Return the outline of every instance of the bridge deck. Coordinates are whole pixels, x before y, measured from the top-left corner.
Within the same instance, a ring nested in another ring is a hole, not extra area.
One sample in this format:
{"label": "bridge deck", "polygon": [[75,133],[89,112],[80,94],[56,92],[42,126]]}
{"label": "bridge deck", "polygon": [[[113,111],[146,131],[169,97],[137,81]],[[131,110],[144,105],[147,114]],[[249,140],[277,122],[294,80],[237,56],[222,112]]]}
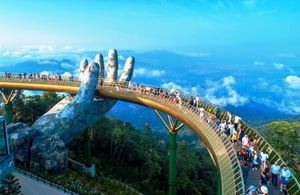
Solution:
{"label": "bridge deck", "polygon": [[[244,181],[245,183],[245,187],[246,191],[250,186],[251,185],[253,185],[257,187],[260,187],[259,183],[261,174],[260,172],[260,168],[256,169],[258,170],[253,170],[251,165],[249,165],[246,170],[247,172],[247,176]],[[268,189],[270,195],[278,195],[282,194],[280,191],[279,183],[276,188],[271,182],[271,178],[270,177]],[[240,151],[241,147],[241,145],[240,143],[236,143],[234,148],[237,152]],[[241,167],[242,165],[242,161],[240,161]],[[245,175],[244,176],[245,178]]]}
{"label": "bridge deck", "polygon": [[[136,85],[122,82],[101,82],[103,85],[98,85],[95,94],[104,97],[118,99],[144,105],[170,114],[189,126],[201,139],[208,149],[215,163],[220,171],[222,183],[222,194],[243,194],[246,187],[250,185],[258,186],[259,179],[260,175],[259,171],[254,171],[250,170],[246,182],[246,186],[243,185],[242,171],[241,166],[236,154],[239,148],[230,143],[228,139],[222,139],[218,125],[211,120],[211,113],[215,114],[216,106],[204,101],[201,102],[201,107],[205,108],[204,116],[202,111],[188,104],[189,95],[180,94],[182,102],[176,103],[169,97],[169,90],[157,91],[158,87]],[[76,93],[79,88],[79,81],[55,81],[9,78],[0,78],[0,88],[26,89],[31,90],[40,90]],[[246,126],[245,131],[249,136],[259,137],[257,145],[260,150],[269,152],[271,161],[273,164],[275,159],[279,159],[279,166],[286,164],[271,146],[250,126]],[[300,187],[299,183],[294,176],[290,180],[287,187],[290,194],[296,195],[300,193]],[[271,194],[280,194],[278,186],[276,189],[270,184],[269,189]],[[226,119],[226,111],[221,110],[220,119]]]}

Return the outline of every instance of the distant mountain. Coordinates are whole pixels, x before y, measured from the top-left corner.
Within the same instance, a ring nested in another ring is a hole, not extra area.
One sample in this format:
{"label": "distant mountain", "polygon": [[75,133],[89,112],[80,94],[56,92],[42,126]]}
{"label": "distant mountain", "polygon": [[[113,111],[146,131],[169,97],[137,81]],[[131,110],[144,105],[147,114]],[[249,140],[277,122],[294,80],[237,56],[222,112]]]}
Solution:
{"label": "distant mountain", "polygon": [[[199,53],[179,53],[161,50],[151,51],[134,51],[124,50],[118,51],[119,57],[120,70],[121,72],[125,61],[128,56],[134,56],[136,60],[133,82],[178,89],[194,95],[197,94],[213,102],[222,102],[226,109],[240,116],[252,125],[260,121],[264,122],[273,120],[293,118],[293,116],[281,111],[282,109],[297,112],[299,105],[299,94],[294,86],[287,82],[286,77],[291,74],[296,75],[300,74],[299,69],[294,65],[282,65],[282,69],[278,69],[273,65],[274,61],[281,62],[280,58],[275,58],[265,59],[263,62],[243,56],[236,58],[211,54]],[[45,71],[57,74],[61,74],[65,72],[73,73],[77,70],[80,59],[84,58],[93,59],[95,55],[99,51],[82,51],[82,52],[51,54],[51,56],[37,56],[31,55],[31,59],[17,59],[11,66],[5,65],[7,60],[2,55],[0,70],[2,72],[8,71],[9,72],[23,73],[40,72]],[[119,101],[115,107],[106,114],[131,123],[136,127],[143,128],[145,123],[149,123],[156,131],[165,132],[165,128],[158,119],[153,110],[137,105]],[[238,102],[240,98],[247,99],[242,103]],[[283,63],[289,64],[288,58]],[[291,58],[291,62],[298,64]],[[107,52],[102,52],[105,57]],[[107,62],[107,57],[103,59]]]}
{"label": "distant mountain", "polygon": [[289,117],[290,115],[287,114],[277,110],[277,109],[252,101],[240,106],[236,107],[231,105],[226,106],[225,109],[235,114],[240,116],[246,120],[248,121],[255,120],[270,120]]}
{"label": "distant mountain", "polygon": [[73,72],[76,67],[76,63],[68,59],[58,59],[60,60],[54,59],[44,59],[42,60],[29,60],[14,64],[15,65],[1,68],[1,72],[25,73],[39,73],[43,71],[52,72],[52,73],[61,74],[67,71]]}
{"label": "distant mountain", "polygon": [[[153,110],[149,108],[142,106],[130,103],[119,101],[107,114],[107,116],[111,116],[115,118],[123,120],[132,124],[136,127],[142,129],[145,123],[149,123],[154,130],[161,132],[166,132],[165,128],[158,118]],[[290,118],[295,120],[298,118],[289,115],[267,106],[263,104],[260,104],[253,102],[238,107],[230,106],[226,106],[225,109],[233,113],[242,117],[246,122],[251,124],[264,123],[275,120],[284,119]]]}
{"label": "distant mountain", "polygon": [[149,108],[139,105],[131,103],[124,102],[122,101],[118,101],[118,103],[105,115],[107,116],[111,116],[114,118],[116,118],[130,123],[134,126],[139,129],[143,129],[145,124],[146,123],[151,124],[150,125],[155,131],[165,133],[163,132],[167,132],[166,128],[164,126],[160,121],[158,117],[155,113],[153,109]]}

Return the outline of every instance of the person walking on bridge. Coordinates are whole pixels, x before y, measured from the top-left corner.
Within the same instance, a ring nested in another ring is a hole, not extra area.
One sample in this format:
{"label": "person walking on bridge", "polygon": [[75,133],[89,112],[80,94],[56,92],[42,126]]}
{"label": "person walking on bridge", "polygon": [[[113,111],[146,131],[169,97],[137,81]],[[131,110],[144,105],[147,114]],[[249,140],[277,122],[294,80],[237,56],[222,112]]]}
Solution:
{"label": "person walking on bridge", "polygon": [[200,98],[198,94],[195,98],[194,103],[194,105],[198,108],[200,104]]}
{"label": "person walking on bridge", "polygon": [[230,112],[227,111],[228,120],[228,124],[229,123],[233,122],[230,120],[232,120],[232,116]]}
{"label": "person walking on bridge", "polygon": [[238,126],[240,122],[241,118],[240,117],[236,115],[234,118],[234,126],[237,131],[238,127]]}
{"label": "person walking on bridge", "polygon": [[277,185],[278,179],[278,176],[280,172],[280,166],[278,165],[278,161],[276,161],[271,167],[272,178],[272,182],[276,188]]}
{"label": "person walking on bridge", "polygon": [[286,190],[286,186],[290,177],[291,177],[291,174],[289,170],[288,170],[286,165],[285,164],[283,169],[281,169],[280,174],[280,179],[281,183],[280,187],[281,193],[285,188]]}
{"label": "person walking on bridge", "polygon": [[249,140],[247,135],[245,135],[242,140],[242,145],[243,147],[247,147],[248,149],[249,145]]}

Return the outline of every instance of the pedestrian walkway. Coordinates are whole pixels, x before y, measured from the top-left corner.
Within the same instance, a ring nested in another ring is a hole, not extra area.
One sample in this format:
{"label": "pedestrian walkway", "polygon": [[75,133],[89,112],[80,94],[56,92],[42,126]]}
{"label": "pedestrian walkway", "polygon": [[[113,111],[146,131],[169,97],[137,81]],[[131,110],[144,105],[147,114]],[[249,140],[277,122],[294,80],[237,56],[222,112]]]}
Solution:
{"label": "pedestrian walkway", "polygon": [[22,186],[21,191],[24,195],[67,195],[69,194],[55,188],[54,187],[36,180],[33,178],[27,176],[15,171],[13,174],[15,177],[19,179],[19,182],[21,186]]}
{"label": "pedestrian walkway", "polygon": [[[257,187],[260,187],[260,185],[259,183],[261,174],[260,172],[260,168],[257,169],[259,170],[252,170],[251,166],[249,164],[249,168],[246,174],[247,176],[248,177],[244,178],[245,180],[245,189],[247,189],[251,186],[249,185],[253,185]],[[269,183],[268,190],[270,195],[282,195],[282,194],[279,189],[279,184],[276,188],[270,181]],[[241,147],[241,145],[242,144],[238,143],[234,145],[236,146],[234,147],[237,152],[240,151]],[[240,162],[241,164],[241,161]]]}

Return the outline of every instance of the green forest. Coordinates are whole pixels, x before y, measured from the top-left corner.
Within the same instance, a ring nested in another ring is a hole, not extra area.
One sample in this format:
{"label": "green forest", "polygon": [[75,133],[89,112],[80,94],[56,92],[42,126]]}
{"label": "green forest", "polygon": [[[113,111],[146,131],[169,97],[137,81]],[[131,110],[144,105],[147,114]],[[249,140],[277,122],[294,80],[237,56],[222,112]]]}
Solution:
{"label": "green forest", "polygon": [[[158,136],[154,133],[149,125],[145,125],[145,127],[142,131],[134,129],[130,124],[110,118],[103,117],[98,123],[93,126],[93,136],[91,144],[91,152],[93,156],[93,160],[96,165],[98,174],[102,174],[109,177],[118,179],[130,184],[143,193],[148,194],[166,194],[168,185],[168,163],[167,140]],[[217,173],[205,149],[197,150],[190,148],[186,142],[182,141],[178,143],[177,164],[177,189],[179,194],[212,194],[216,193],[217,185]],[[74,139],[68,146],[71,151],[71,157],[82,162],[86,161],[82,150],[84,143],[84,136],[80,135]]]}
{"label": "green forest", "polygon": [[288,164],[288,166],[292,168],[294,173],[295,173],[299,181],[300,179],[300,124],[299,119],[297,123],[297,121],[290,121],[280,120],[282,121],[277,121],[271,122],[265,125],[260,126],[259,128],[262,132],[264,136],[271,144],[276,150],[279,154]]}

